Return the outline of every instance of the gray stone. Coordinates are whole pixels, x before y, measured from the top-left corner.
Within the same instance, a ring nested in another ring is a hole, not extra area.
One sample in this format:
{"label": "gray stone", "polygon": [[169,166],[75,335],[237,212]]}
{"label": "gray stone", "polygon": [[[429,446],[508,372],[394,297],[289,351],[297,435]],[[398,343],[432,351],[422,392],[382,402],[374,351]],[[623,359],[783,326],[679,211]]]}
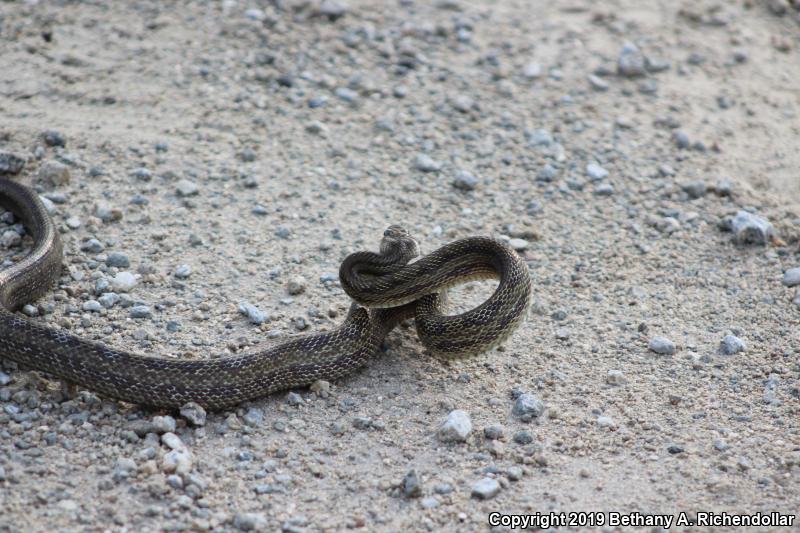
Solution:
{"label": "gray stone", "polygon": [[42,139],[47,146],[54,147],[66,147],[66,142],[65,137],[59,132],[55,130],[47,130],[42,133]]}
{"label": "gray stone", "polygon": [[180,415],[189,422],[192,426],[203,426],[206,424],[207,414],[204,408],[195,402],[189,402],[180,407]]}
{"label": "gray stone", "polygon": [[0,152],[0,174],[17,174],[22,171],[26,163],[26,159],[23,156],[9,152]]}
{"label": "gray stone", "polygon": [[681,186],[684,191],[689,197],[693,199],[697,199],[702,197],[706,194],[707,190],[705,183],[701,181],[691,181],[693,182],[686,183]]}
{"label": "gray stone", "polygon": [[606,378],[606,383],[613,385],[620,385],[625,384],[626,380],[622,371],[613,369],[608,371]]}
{"label": "gray stone", "polygon": [[135,287],[138,283],[135,275],[127,271],[123,271],[116,274],[114,278],[111,279],[111,285],[114,291],[126,293]]}
{"label": "gray stone", "polygon": [[586,172],[589,178],[593,181],[599,181],[604,179],[608,177],[609,172],[601,166],[595,163],[589,163],[586,167]]}
{"label": "gray stone", "polygon": [[266,531],[268,526],[268,521],[265,514],[261,513],[239,513],[234,516],[233,523],[234,527],[242,531]]}
{"label": "gray stone", "polygon": [[120,482],[128,478],[135,473],[137,466],[135,460],[128,458],[121,458],[116,461],[112,474],[112,479],[116,482]]}
{"label": "gray stone", "polygon": [[82,251],[92,253],[99,253],[104,250],[104,246],[98,239],[92,238],[80,244],[80,250]]}
{"label": "gray stone", "polygon": [[600,77],[593,74],[590,74],[587,78],[590,85],[594,90],[602,92],[609,90],[609,84],[604,80]]}
{"label": "gray stone", "polygon": [[616,428],[616,423],[611,417],[605,416],[600,416],[595,420],[598,426],[606,428]]}
{"label": "gray stone", "polygon": [[523,476],[523,471],[521,467],[517,466],[513,466],[506,469],[506,475],[510,481],[519,481]]}
{"label": "gray stone", "polygon": [[664,337],[659,336],[655,336],[650,340],[649,345],[649,349],[655,353],[663,355],[671,355],[675,353],[676,349],[675,344],[671,340]]}
{"label": "gray stone", "polygon": [[151,422],[151,426],[154,432],[161,434],[169,432],[174,432],[176,428],[176,420],[171,416],[168,415],[164,416],[154,416]]}
{"label": "gray stone", "polygon": [[529,248],[529,243],[527,240],[519,238],[513,238],[508,241],[509,246],[516,251],[523,251]]}
{"label": "gray stone", "polygon": [[358,93],[355,91],[347,87],[338,87],[333,93],[341,100],[348,103],[355,103],[358,99]]}
{"label": "gray stone", "polygon": [[295,392],[289,392],[287,395],[287,402],[289,405],[296,406],[302,405],[304,403],[303,399],[301,395]]}
{"label": "gray stone", "polygon": [[492,425],[484,428],[484,435],[487,439],[492,440],[498,440],[503,438],[504,434],[504,427],[500,425]]}
{"label": "gray stone", "polygon": [[528,146],[550,146],[554,141],[553,137],[548,131],[541,129],[528,130],[526,129],[524,133]]}
{"label": "gray stone", "polygon": [[239,304],[238,307],[239,312],[247,317],[250,322],[254,324],[259,325],[269,320],[269,315],[255,306],[245,301]]}
{"label": "gray stone", "polygon": [[512,409],[512,415],[526,422],[539,417],[544,413],[545,407],[544,403],[537,398],[527,393],[522,393],[517,398]]}
{"label": "gray stone", "polygon": [[103,203],[98,203],[95,207],[94,214],[96,217],[107,223],[117,221],[122,219],[122,212],[120,209],[111,207],[110,205]]}
{"label": "gray stone", "polygon": [[18,232],[13,230],[5,230],[0,237],[0,245],[4,248],[9,248],[18,246],[22,243],[22,238]]}
{"label": "gray stone", "polygon": [[130,308],[129,313],[129,317],[136,319],[147,319],[152,317],[152,314],[148,306],[144,305],[135,305]]}
{"label": "gray stone", "polygon": [[552,182],[556,177],[558,173],[556,168],[549,164],[545,164],[539,171],[536,179],[539,181],[548,182]]}
{"label": "gray stone", "polygon": [[594,193],[597,196],[609,196],[613,195],[614,191],[613,186],[608,183],[602,183],[595,188]]}
{"label": "gray stone", "polygon": [[543,71],[542,64],[535,62],[528,62],[523,68],[522,73],[523,77],[531,80],[541,78]]}
{"label": "gray stone", "polygon": [[35,317],[39,315],[39,309],[35,306],[31,304],[26,304],[23,308],[23,313],[27,316],[31,317]]}
{"label": "gray stone", "polygon": [[468,95],[464,94],[460,94],[451,98],[451,104],[453,108],[460,112],[465,113],[469,112],[473,108],[474,104],[474,100]]}
{"label": "gray stone", "polygon": [[147,168],[143,167],[139,167],[130,171],[129,175],[140,181],[149,182],[152,178],[152,174]]}
{"label": "gray stone", "polygon": [[522,430],[516,432],[513,436],[513,441],[518,444],[523,445],[531,444],[534,440],[534,437],[528,431]]}
{"label": "gray stone", "polygon": [[69,168],[65,165],[57,161],[46,161],[40,168],[38,175],[39,179],[52,186],[60,186],[68,184],[71,178]]}
{"label": "gray stone", "polygon": [[470,191],[475,190],[478,184],[478,179],[473,175],[469,172],[465,170],[459,170],[456,174],[452,184],[455,188],[466,191]]}
{"label": "gray stone", "polygon": [[785,271],[782,282],[786,287],[792,287],[800,285],[800,267],[795,267]]}
{"label": "gray stone", "polygon": [[173,275],[175,278],[182,279],[187,279],[191,274],[192,270],[190,266],[185,264],[182,264],[175,268]]}
{"label": "gray stone", "polygon": [[122,268],[126,268],[130,266],[130,261],[127,255],[123,253],[119,252],[110,252],[107,257],[106,261],[106,265],[112,267]]}
{"label": "gray stone", "polygon": [[491,499],[499,493],[500,489],[500,485],[496,479],[487,477],[480,480],[473,485],[471,493],[471,497],[483,500]]}
{"label": "gray stone", "polygon": [[109,309],[113,307],[120,301],[120,296],[113,292],[103,292],[97,300],[103,307]]}
{"label": "gray stone", "polygon": [[472,425],[470,417],[468,413],[462,410],[454,410],[449,413],[447,418],[437,432],[438,439],[443,442],[465,442],[472,431]]}
{"label": "gray stone", "polygon": [[732,335],[726,335],[720,343],[720,353],[724,355],[734,355],[738,353],[746,350],[746,345],[744,341],[736,336]]}
{"label": "gray stone", "polygon": [[263,419],[264,415],[262,410],[251,406],[243,416],[242,419],[245,425],[252,427],[258,427],[263,423]]}
{"label": "gray stone", "polygon": [[93,312],[100,312],[104,307],[96,300],[89,300],[83,303],[82,308],[84,311]]}
{"label": "gray stone", "polygon": [[180,179],[176,184],[176,191],[179,196],[183,197],[187,197],[197,195],[199,192],[199,188],[197,184],[189,180],[185,179]]}
{"label": "gray stone", "polygon": [[618,57],[617,66],[617,71],[619,75],[626,77],[638,77],[646,74],[646,63],[644,55],[635,44],[628,42],[623,45]]}
{"label": "gray stone", "polygon": [[296,276],[290,280],[287,284],[286,289],[288,294],[293,295],[298,295],[304,292],[307,286],[307,282],[305,278],[301,276]]}
{"label": "gray stone", "polygon": [[442,167],[441,163],[432,159],[431,157],[426,154],[421,154],[416,155],[414,162],[414,167],[418,170],[425,172],[438,172]]}
{"label": "gray stone", "polygon": [[343,16],[347,13],[348,9],[347,5],[337,0],[323,0],[318,9],[319,14],[326,17],[330,20],[335,20]]}
{"label": "gray stone", "polygon": [[673,140],[679,149],[688,149],[691,145],[689,137],[687,133],[683,131],[678,130],[673,133]]}
{"label": "gray stone", "polygon": [[415,470],[410,470],[404,477],[402,484],[403,495],[407,498],[415,498],[422,495],[422,486]]}
{"label": "gray stone", "polygon": [[763,245],[767,244],[774,233],[772,224],[766,219],[752,214],[743,210],[739,210],[731,222],[731,229],[734,235],[734,242],[741,244],[752,244]]}

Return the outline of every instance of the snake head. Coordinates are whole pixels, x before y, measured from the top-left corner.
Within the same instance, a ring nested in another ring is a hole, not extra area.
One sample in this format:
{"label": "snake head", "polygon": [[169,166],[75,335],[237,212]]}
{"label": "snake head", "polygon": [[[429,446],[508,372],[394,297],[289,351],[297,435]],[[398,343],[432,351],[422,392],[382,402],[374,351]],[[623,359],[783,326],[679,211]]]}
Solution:
{"label": "snake head", "polygon": [[420,255],[419,243],[415,240],[407,230],[398,225],[390,225],[384,232],[380,245],[380,254],[386,256],[396,256],[404,263]]}

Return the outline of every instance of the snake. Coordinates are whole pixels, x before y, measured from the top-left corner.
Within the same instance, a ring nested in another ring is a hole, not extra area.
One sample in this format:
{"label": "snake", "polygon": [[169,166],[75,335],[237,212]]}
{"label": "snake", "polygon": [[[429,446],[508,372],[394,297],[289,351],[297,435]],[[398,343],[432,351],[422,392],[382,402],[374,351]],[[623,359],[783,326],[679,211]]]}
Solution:
{"label": "snake", "polygon": [[[308,386],[319,380],[332,381],[352,373],[376,356],[389,332],[399,323],[413,318],[418,337],[431,354],[447,359],[472,356],[490,350],[505,342],[525,319],[531,296],[531,278],[526,264],[505,241],[485,236],[473,236],[455,240],[422,257],[419,243],[403,226],[391,225],[384,231],[378,252],[360,251],[348,255],[339,266],[339,284],[353,301],[344,321],[332,330],[293,336],[260,344],[248,350],[207,359],[191,360],[132,353],[77,336],[19,313],[21,307],[42,297],[61,278],[63,245],[57,228],[38,194],[27,186],[6,178],[0,178],[0,206],[17,216],[34,241],[29,253],[0,272],[0,358],[10,359],[25,369],[39,371],[81,388],[115,400],[154,408],[177,409],[191,402],[209,410],[220,410],[282,390]],[[447,289],[479,278],[499,280],[495,290],[481,305],[460,314],[448,315]]]}

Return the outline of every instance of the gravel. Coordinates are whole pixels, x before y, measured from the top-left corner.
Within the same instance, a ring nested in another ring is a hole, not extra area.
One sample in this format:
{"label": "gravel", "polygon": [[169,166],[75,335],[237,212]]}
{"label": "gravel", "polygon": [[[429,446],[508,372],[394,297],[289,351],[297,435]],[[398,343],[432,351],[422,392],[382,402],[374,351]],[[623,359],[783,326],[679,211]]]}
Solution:
{"label": "gravel", "polygon": [[[787,97],[798,51],[781,52],[768,41],[793,23],[790,2],[780,20],[761,4],[653,2],[541,3],[497,2],[238,2],[184,3],[174,10],[146,0],[137,2],[1,2],[5,102],[0,139],[0,171],[44,197],[65,248],[63,270],[43,295],[25,302],[18,317],[113,348],[187,363],[240,356],[262,345],[338,328],[351,305],[336,275],[342,259],[354,251],[375,251],[388,224],[403,223],[420,242],[423,257],[449,242],[472,235],[495,237],[518,250],[535,284],[530,316],[500,348],[465,360],[443,361],[426,353],[411,322],[399,325],[361,369],[316,387],[299,387],[211,414],[196,406],[162,411],[111,400],[0,360],[0,472],[5,530],[239,531],[484,531],[489,511],[667,509],[675,486],[694,508],[796,510],[800,488],[795,471],[799,287],[780,283],[797,266],[800,152],[795,149],[797,102]],[[30,228],[0,209],[3,266],[20,261],[31,248]],[[478,307],[497,287],[495,280],[478,280],[448,291],[451,315]],[[468,412],[472,428],[463,441],[441,442],[438,429],[453,410]],[[656,355],[647,346],[656,334],[680,344],[672,357]],[[728,333],[747,341],[747,350],[722,356],[720,342]],[[39,178],[49,162],[68,169],[68,180]],[[57,131],[65,143],[46,143],[43,132]],[[471,492],[484,477],[491,490]],[[147,318],[131,318],[139,305]]]}

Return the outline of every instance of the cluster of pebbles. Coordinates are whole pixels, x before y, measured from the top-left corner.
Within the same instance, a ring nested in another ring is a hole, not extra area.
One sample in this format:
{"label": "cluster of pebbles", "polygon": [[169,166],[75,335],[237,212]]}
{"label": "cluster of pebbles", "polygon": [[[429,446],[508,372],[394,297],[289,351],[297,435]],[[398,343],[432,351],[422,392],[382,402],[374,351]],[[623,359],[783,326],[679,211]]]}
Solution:
{"label": "cluster of pebbles", "polygon": [[[751,185],[766,170],[730,147],[759,146],[765,153],[777,140],[765,133],[798,116],[798,102],[784,99],[777,82],[797,63],[797,39],[766,31],[792,16],[798,4],[784,0],[764,6],[636,3],[636,11],[586,2],[539,5],[533,18],[529,2],[355,2],[292,0],[206,3],[4,4],[0,9],[0,63],[11,74],[1,82],[3,123],[0,127],[0,175],[36,188],[66,244],[63,275],[49,295],[20,309],[31,320],[131,352],[177,358],[225,357],[257,344],[336,327],[350,306],[336,278],[341,259],[355,250],[375,249],[384,227],[400,222],[421,240],[424,253],[459,237],[483,233],[507,241],[528,263],[535,291],[529,319],[504,347],[468,361],[442,362],[425,355],[408,323],[391,335],[378,357],[360,373],[210,414],[191,402],[176,412],[158,412],[78,392],[0,358],[0,531],[334,531],[487,530],[488,512],[730,510],[795,512],[800,502],[800,211],[800,192]],[[14,213],[1,211],[0,258],[6,267],[24,256],[32,241]],[[452,291],[455,309],[473,307],[491,293],[491,281]]]}

